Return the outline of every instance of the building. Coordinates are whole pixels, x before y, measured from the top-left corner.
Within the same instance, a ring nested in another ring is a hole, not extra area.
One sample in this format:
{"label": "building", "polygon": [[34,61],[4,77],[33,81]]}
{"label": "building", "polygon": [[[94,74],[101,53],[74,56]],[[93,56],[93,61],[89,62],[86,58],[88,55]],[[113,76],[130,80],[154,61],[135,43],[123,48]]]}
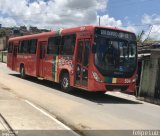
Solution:
{"label": "building", "polygon": [[144,100],[158,104],[160,104],[160,49],[151,49],[150,51],[150,55],[142,56],[139,60],[139,64],[141,61],[141,68],[139,65],[140,72],[138,73],[139,75],[140,80],[139,85],[138,97],[141,98],[143,97]]}

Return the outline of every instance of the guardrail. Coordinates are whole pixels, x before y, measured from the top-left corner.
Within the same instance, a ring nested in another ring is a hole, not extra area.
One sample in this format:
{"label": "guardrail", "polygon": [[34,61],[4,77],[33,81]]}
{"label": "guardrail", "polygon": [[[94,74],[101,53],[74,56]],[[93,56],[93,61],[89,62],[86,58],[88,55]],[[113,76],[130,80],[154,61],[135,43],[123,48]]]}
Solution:
{"label": "guardrail", "polygon": [[7,51],[0,51],[0,62],[2,62],[6,63],[7,61]]}

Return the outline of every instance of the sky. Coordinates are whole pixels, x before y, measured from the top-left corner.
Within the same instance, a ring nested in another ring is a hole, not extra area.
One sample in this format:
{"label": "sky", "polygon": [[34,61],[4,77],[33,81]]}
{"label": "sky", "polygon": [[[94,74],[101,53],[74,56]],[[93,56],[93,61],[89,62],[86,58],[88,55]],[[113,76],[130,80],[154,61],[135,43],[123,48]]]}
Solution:
{"label": "sky", "polygon": [[0,0],[0,24],[5,27],[19,26],[26,25],[27,27],[32,26],[36,26],[39,28],[44,28],[52,30],[64,28],[87,25],[99,25],[99,16],[101,21],[100,21],[102,26],[110,26],[123,28],[134,32],[139,34],[143,29],[145,32],[145,36],[160,40],[160,0]]}

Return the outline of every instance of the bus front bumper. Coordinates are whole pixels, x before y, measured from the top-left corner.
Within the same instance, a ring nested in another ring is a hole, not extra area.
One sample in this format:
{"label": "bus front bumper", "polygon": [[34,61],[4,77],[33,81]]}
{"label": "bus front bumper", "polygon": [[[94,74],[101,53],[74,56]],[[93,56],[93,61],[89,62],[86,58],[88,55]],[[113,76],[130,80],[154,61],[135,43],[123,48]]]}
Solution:
{"label": "bus front bumper", "polygon": [[114,91],[117,91],[127,93],[131,93],[135,92],[136,88],[136,84],[135,82],[126,84],[120,84],[114,83],[110,84],[102,82],[98,82],[93,79],[91,79],[93,80],[89,82],[92,84],[90,84],[88,89],[91,91],[98,92]]}

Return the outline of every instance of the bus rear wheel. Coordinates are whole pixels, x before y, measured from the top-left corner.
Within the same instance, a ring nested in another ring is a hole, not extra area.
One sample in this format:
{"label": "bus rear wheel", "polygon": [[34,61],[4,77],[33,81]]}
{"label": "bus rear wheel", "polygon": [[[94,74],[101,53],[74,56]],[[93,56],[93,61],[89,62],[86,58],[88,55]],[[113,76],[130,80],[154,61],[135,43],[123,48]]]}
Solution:
{"label": "bus rear wheel", "polygon": [[62,91],[67,92],[68,93],[72,91],[72,89],[70,85],[70,83],[69,74],[67,73],[63,73],[61,77],[61,87]]}
{"label": "bus rear wheel", "polygon": [[20,71],[20,75],[23,80],[26,76],[25,71],[25,70],[24,66],[21,66]]}

